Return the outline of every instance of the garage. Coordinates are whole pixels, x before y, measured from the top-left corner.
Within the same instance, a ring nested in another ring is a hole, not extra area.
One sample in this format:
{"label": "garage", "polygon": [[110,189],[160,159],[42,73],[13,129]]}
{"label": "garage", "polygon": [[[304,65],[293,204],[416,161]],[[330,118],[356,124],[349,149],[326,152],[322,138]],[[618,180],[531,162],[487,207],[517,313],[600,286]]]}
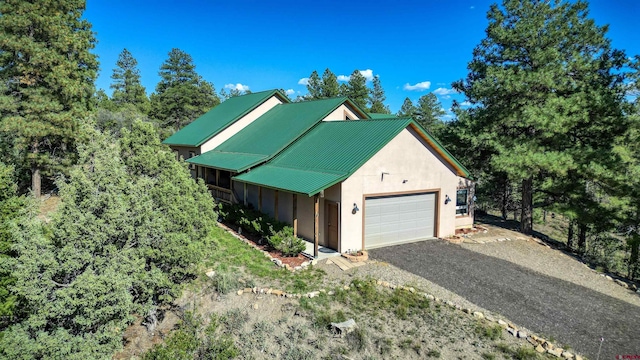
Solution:
{"label": "garage", "polygon": [[436,193],[414,193],[409,194],[365,197],[364,209],[365,248],[368,249],[435,237]]}

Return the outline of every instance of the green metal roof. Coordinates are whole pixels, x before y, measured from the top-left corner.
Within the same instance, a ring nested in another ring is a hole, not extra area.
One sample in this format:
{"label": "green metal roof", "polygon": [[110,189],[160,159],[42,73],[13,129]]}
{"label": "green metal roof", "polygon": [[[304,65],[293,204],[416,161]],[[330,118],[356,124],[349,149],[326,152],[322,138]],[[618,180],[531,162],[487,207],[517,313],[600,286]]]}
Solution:
{"label": "green metal roof", "polygon": [[262,186],[305,194],[311,196],[347,178],[352,174],[403,130],[409,126],[413,128],[451,164],[456,168],[458,174],[468,176],[468,172],[429,134],[410,118],[394,118],[388,119],[351,121],[323,122],[317,125],[305,135],[292,144],[284,151],[267,163],[250,171],[233,178],[239,181]]}
{"label": "green metal roof", "polygon": [[396,118],[398,117],[392,114],[374,113],[368,113],[371,119],[387,119]]}
{"label": "green metal roof", "polygon": [[263,103],[275,94],[279,94],[281,99],[287,103],[286,97],[281,95],[278,90],[270,90],[230,98],[218,105],[163,141],[164,144],[196,147],[201,145],[208,140]]}
{"label": "green metal roof", "polygon": [[347,98],[336,98],[277,105],[216,148],[201,155],[188,159],[188,162],[204,166],[223,169],[237,172],[241,172],[273,157],[319,122],[342,104],[346,102]]}

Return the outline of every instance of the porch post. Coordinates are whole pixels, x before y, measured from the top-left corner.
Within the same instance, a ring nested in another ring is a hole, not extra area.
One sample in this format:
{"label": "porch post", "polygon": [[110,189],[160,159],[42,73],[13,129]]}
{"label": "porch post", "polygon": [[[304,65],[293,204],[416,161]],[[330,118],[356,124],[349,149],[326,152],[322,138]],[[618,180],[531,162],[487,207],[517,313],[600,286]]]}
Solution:
{"label": "porch post", "polygon": [[258,203],[258,211],[261,212],[262,212],[262,188],[260,185],[258,188],[258,198],[259,196]]}
{"label": "porch post", "polygon": [[319,236],[319,195],[315,195],[314,198],[314,258],[318,258]]}
{"label": "porch post", "polygon": [[275,190],[274,206],[274,217],[277,222],[279,220],[278,211],[278,200],[279,202],[278,195],[278,190]]}
{"label": "porch post", "polygon": [[247,204],[247,183],[243,183],[243,204],[246,208]]}
{"label": "porch post", "polygon": [[292,216],[293,232],[293,236],[297,236],[298,225],[297,208],[297,194],[293,193],[293,205]]}
{"label": "porch post", "polygon": [[219,186],[219,177],[220,173],[219,169],[216,169],[215,185],[215,186]]}

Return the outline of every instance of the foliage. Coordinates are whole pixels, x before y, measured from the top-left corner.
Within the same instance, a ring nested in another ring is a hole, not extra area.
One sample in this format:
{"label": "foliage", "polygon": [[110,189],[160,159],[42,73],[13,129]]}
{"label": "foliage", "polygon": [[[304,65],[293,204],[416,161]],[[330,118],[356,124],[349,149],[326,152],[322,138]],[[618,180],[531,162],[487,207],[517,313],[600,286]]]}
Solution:
{"label": "foliage", "polygon": [[274,248],[279,251],[285,256],[296,256],[305,250],[305,242],[301,239],[293,234],[293,227],[287,226],[281,230],[268,237],[269,244]]}
{"label": "foliage", "polygon": [[250,234],[257,235],[264,237],[268,237],[280,231],[285,228],[286,224],[278,221],[256,210],[245,207],[240,204],[234,204],[230,205],[221,203],[219,205],[219,214],[222,221],[241,227],[245,231],[249,232]]}
{"label": "foliage", "polygon": [[386,98],[380,79],[377,74],[373,79],[372,83],[373,83],[372,87],[370,91],[369,102],[370,106],[369,111],[372,113],[377,113],[390,114],[389,106],[383,105]]}
{"label": "foliage", "polygon": [[366,85],[366,79],[359,70],[354,70],[350,76],[349,80],[344,89],[342,93],[343,96],[347,96],[351,100],[357,105],[363,109],[365,109],[368,101],[369,90]]}
{"label": "foliage", "polygon": [[[493,5],[488,14],[487,37],[476,47],[466,80],[454,83],[454,88],[464,93],[475,106],[468,111],[468,125],[475,138],[471,146],[478,144],[483,148],[489,148],[490,157],[486,158],[494,172],[503,172],[510,180],[521,182],[521,231],[531,233],[534,191],[548,192],[545,201],[563,201],[563,194],[575,195],[576,202],[566,202],[572,209],[589,208],[579,204],[591,201],[595,194],[587,189],[585,179],[592,178],[607,161],[613,139],[623,133],[626,127],[621,117],[621,102],[624,95],[620,70],[625,58],[623,53],[610,48],[610,42],[605,36],[607,28],[596,26],[588,16],[587,4],[580,1],[573,3],[556,1],[544,2],[526,2],[505,0],[501,6]],[[593,217],[591,213],[577,214],[584,224]]]}
{"label": "foliage", "polygon": [[415,121],[427,130],[438,137],[444,124],[440,117],[446,114],[442,107],[435,94],[430,93],[420,97],[414,114]]}
{"label": "foliage", "polygon": [[176,162],[170,150],[161,145],[152,125],[135,121],[131,131],[124,131],[120,142],[87,126],[83,130],[87,135],[88,142],[79,146],[79,165],[71,170],[69,178],[59,180],[61,203],[50,224],[43,223],[36,217],[33,209],[21,219],[13,233],[15,237],[16,264],[11,275],[15,278],[14,294],[23,300],[20,305],[30,314],[25,320],[10,327],[1,341],[0,347],[6,356],[12,358],[102,358],[109,355],[121,346],[121,336],[133,313],[149,313],[154,306],[172,300],[179,292],[180,282],[195,276],[196,266],[211,248],[208,237],[216,219],[212,201],[203,183],[194,183],[185,165]]}
{"label": "foliage", "polygon": [[162,65],[159,72],[161,79],[151,97],[151,108],[150,115],[161,123],[163,127],[172,126],[175,132],[198,117],[220,103],[220,99],[216,96],[213,84],[204,80],[196,72],[192,57],[180,49],[174,48],[168,53],[169,57]]}
{"label": "foliage", "polygon": [[31,171],[32,190],[37,197],[41,194],[41,175],[48,179],[68,168],[74,159],[74,145],[78,135],[79,120],[87,114],[91,106],[91,98],[94,92],[93,82],[97,75],[98,63],[95,55],[88,52],[96,45],[90,22],[82,19],[85,1],[79,0],[65,0],[53,2],[1,2],[0,7],[0,31],[2,38],[0,57],[0,120],[0,131],[12,138],[12,145],[18,154],[12,163],[24,163],[17,168]]}
{"label": "foliage", "polygon": [[146,90],[140,81],[140,73],[137,67],[137,61],[125,47],[120,54],[116,63],[116,67],[113,71],[112,78],[113,82],[110,86],[113,90],[111,101],[112,101],[118,109],[127,104],[133,105],[140,113],[147,114],[149,111],[149,100],[146,94]]}
{"label": "foliage", "polygon": [[337,76],[328,68],[323,73],[320,87],[321,91],[320,98],[331,98],[340,96],[341,93],[339,85],[337,80]]}
{"label": "foliage", "polygon": [[411,100],[407,97],[404,101],[400,109],[397,114],[398,117],[409,117],[413,118],[414,117],[417,110],[415,106]]}

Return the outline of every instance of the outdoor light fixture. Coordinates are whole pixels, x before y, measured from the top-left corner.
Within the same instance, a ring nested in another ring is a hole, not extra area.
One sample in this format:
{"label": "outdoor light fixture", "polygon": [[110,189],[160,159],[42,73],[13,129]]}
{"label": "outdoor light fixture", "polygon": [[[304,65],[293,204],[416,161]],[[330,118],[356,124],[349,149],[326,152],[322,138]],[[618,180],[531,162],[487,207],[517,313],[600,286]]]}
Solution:
{"label": "outdoor light fixture", "polygon": [[408,180],[404,179],[406,180],[403,180],[402,184],[403,182],[403,184],[408,182]]}
{"label": "outdoor light fixture", "polygon": [[356,214],[359,210],[359,208],[358,208],[356,203],[353,204],[352,214]]}
{"label": "outdoor light fixture", "polygon": [[450,201],[451,203],[451,198],[447,195],[445,195],[445,205],[449,203]]}

